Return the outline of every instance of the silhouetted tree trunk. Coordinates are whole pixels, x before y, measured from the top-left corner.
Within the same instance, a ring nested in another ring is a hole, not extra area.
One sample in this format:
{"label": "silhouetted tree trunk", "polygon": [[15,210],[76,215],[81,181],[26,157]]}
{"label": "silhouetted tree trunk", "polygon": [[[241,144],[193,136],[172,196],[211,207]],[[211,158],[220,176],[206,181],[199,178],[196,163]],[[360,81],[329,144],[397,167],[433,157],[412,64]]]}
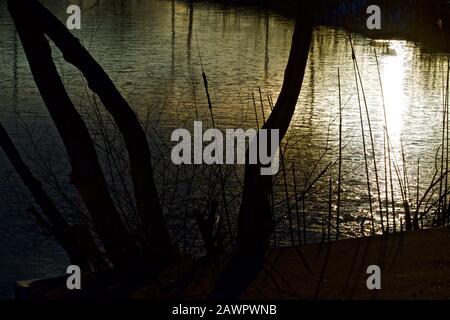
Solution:
{"label": "silhouetted tree trunk", "polygon": [[[268,248],[270,237],[274,229],[274,224],[269,203],[269,195],[272,182],[272,176],[262,176],[260,172],[261,164],[246,164],[242,202],[240,209],[236,252],[248,254],[261,254]],[[263,129],[279,129],[280,143],[286,133],[295,110],[305,72],[312,35],[314,11],[314,5],[309,1],[300,5],[292,40],[291,49],[280,94],[273,110]],[[267,150],[271,150],[269,145]]]}
{"label": "silhouetted tree trunk", "polygon": [[131,108],[102,68],[90,54],[62,23],[48,10],[36,0],[15,0],[14,2],[23,3],[23,9],[32,13],[35,22],[62,52],[65,60],[79,69],[88,81],[89,88],[99,96],[105,107],[112,116],[124,138],[130,161],[130,168],[137,208],[147,242],[147,254],[156,259],[172,259],[177,255],[177,251],[171,241],[169,233],[163,214],[153,176],[153,172],[151,154],[145,132],[135,113]]}
{"label": "silhouetted tree trunk", "polygon": [[106,264],[96,246],[91,236],[87,227],[77,226],[70,226],[59,211],[43,188],[41,184],[34,176],[29,168],[25,163],[1,123],[0,124],[0,146],[3,150],[27,188],[28,188],[33,197],[42,210],[42,214],[38,212],[35,208],[30,208],[30,212],[35,216],[41,226],[59,242],[68,254],[71,263],[78,265],[86,271],[91,269],[91,265],[95,270],[101,270],[106,268]]}
{"label": "silhouetted tree trunk", "polygon": [[69,157],[72,169],[70,176],[72,182],[81,196],[91,216],[96,230],[105,248],[107,255],[116,267],[124,267],[136,260],[139,255],[137,245],[131,238],[123,224],[109,193],[104,175],[100,166],[95,148],[86,126],[69,97],[65,89],[52,58],[50,45],[40,29],[41,23],[35,19],[35,13],[27,7],[34,2],[26,1],[8,0],[8,8],[14,21],[32,72],[35,81],[42,97],[61,137]]}

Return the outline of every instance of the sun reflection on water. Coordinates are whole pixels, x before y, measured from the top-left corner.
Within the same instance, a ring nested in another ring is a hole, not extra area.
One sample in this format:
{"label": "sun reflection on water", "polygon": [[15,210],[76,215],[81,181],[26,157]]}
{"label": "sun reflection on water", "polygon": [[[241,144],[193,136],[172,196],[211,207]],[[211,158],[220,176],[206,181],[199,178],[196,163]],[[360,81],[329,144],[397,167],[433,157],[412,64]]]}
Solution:
{"label": "sun reflection on water", "polygon": [[406,106],[406,102],[404,88],[405,70],[406,50],[404,41],[391,40],[393,41],[382,42],[384,52],[380,57],[380,64],[382,68],[381,77],[384,93],[386,109],[387,126],[391,142],[395,145],[399,145],[400,141],[403,123],[403,116]]}

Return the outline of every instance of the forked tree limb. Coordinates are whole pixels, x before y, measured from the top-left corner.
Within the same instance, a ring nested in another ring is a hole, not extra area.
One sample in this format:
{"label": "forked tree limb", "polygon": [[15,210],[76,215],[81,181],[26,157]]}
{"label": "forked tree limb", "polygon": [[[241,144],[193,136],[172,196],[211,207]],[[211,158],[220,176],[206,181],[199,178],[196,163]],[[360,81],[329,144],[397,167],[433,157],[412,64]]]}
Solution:
{"label": "forked tree limb", "polygon": [[104,106],[112,116],[124,139],[129,157],[130,169],[138,212],[150,251],[149,254],[156,257],[171,256],[176,255],[176,250],[171,241],[159,199],[158,193],[154,181],[151,154],[146,134],[136,114],[123,97],[112,81],[103,69],[79,41],[52,13],[36,0],[15,0],[15,2],[23,3],[23,10],[27,10],[33,14],[36,24],[55,44],[62,52],[65,60],[79,69],[87,80],[89,88],[98,95]]}
{"label": "forked tree limb", "polygon": [[[260,174],[261,164],[246,164],[245,170],[244,185],[240,210],[236,250],[240,253],[251,254],[261,254],[268,248],[270,237],[274,229],[274,224],[269,203],[269,197],[272,180],[272,176],[264,176]],[[280,94],[274,108],[263,129],[278,129],[280,142],[281,142],[289,127],[293,115],[295,111],[305,72],[312,36],[315,5],[308,1],[300,5],[295,25],[289,57]],[[269,144],[267,150],[271,150]]]}
{"label": "forked tree limb", "polygon": [[36,20],[35,12],[29,10],[27,1],[8,0],[8,8],[13,19],[27,58],[36,84],[66,148],[72,169],[70,177],[72,182],[81,196],[91,216],[96,230],[104,246],[108,256],[117,267],[125,267],[131,262],[137,259],[139,255],[137,246],[132,240],[125,227],[110,195],[104,175],[100,165],[94,145],[87,128],[80,115],[74,106],[65,89],[52,58],[50,45]]}

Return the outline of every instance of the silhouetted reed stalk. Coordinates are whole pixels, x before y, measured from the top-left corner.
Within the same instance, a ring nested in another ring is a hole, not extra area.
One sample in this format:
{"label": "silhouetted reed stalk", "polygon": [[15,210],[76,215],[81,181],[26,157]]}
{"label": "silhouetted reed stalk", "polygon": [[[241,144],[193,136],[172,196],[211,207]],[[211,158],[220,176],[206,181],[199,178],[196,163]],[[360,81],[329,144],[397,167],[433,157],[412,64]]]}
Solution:
{"label": "silhouetted reed stalk", "polygon": [[[219,175],[221,187],[222,200],[227,222],[228,231],[229,235],[230,243],[233,243],[234,238],[231,225],[231,221],[229,213],[226,194],[225,190],[225,186],[223,174],[221,166],[217,169],[219,170]],[[200,49],[198,42],[198,37],[197,40],[197,45],[200,62],[201,66],[203,82],[207,98],[208,105],[210,113],[213,128],[216,129],[215,123],[211,100],[210,97],[207,78],[202,61]]]}
{"label": "silhouetted reed stalk", "polygon": [[401,142],[402,161],[403,167],[403,182],[404,188],[403,195],[404,193],[403,202],[405,213],[405,227],[406,231],[408,231],[412,230],[411,216],[410,211],[410,206],[409,201],[410,197],[409,184],[407,175],[406,158],[405,154],[402,139]]}
{"label": "silhouetted reed stalk", "polygon": [[303,232],[303,244],[306,244],[307,242],[307,238],[306,231],[307,233],[306,224],[306,206],[305,199],[303,196],[302,201],[302,214]]}
{"label": "silhouetted reed stalk", "polygon": [[325,229],[325,220],[322,216],[321,221],[321,243],[324,243],[325,241],[326,234]]}
{"label": "silhouetted reed stalk", "polygon": [[[450,58],[448,55],[447,57],[447,69],[446,82],[445,99],[446,121],[446,162],[445,160],[446,166],[446,171],[448,171],[449,167],[449,112],[448,110],[449,106],[449,87],[450,65]],[[445,225],[447,220],[448,214],[449,209],[447,205],[447,197],[444,197],[444,211],[442,219],[442,224]],[[445,186],[444,190],[448,191],[448,176],[446,176],[445,182]]]}
{"label": "silhouetted reed stalk", "polygon": [[371,225],[373,235],[375,233],[374,220],[372,204],[370,179],[368,165],[366,149],[365,134],[364,128],[362,108],[360,98],[359,87],[357,75],[356,70],[355,61],[353,61],[355,79],[356,83],[357,96],[359,109],[360,119],[360,121],[362,136],[363,147],[364,159],[366,175],[369,205],[370,214],[371,218]]}
{"label": "silhouetted reed stalk", "polygon": [[[395,225],[395,212],[394,189],[392,176],[391,155],[391,147],[387,141],[389,134],[388,124],[387,121],[386,104],[384,99],[384,95],[383,82],[381,79],[380,64],[378,60],[377,50],[374,47],[373,51],[375,56],[375,60],[377,65],[378,76],[378,80],[380,84],[381,100],[383,108],[384,127],[383,133],[384,155],[384,174],[385,188],[386,202],[385,200],[386,208],[386,230],[389,234],[389,208],[388,201],[389,203],[388,188],[389,186],[387,174],[387,167],[389,164],[389,178],[391,193],[392,214],[394,227],[394,233],[396,228]],[[386,150],[387,152],[387,157],[388,165],[386,162]]]}
{"label": "silhouetted reed stalk", "polygon": [[389,135],[386,126],[385,135],[387,148],[388,156],[389,176],[390,189],[391,195],[392,216],[393,218],[393,231],[395,234],[396,230],[396,218],[395,207],[394,190],[393,183],[392,164],[391,153],[391,149],[389,141]]}
{"label": "silhouetted reed stalk", "polygon": [[387,152],[387,143],[386,132],[386,128],[387,127],[383,126],[383,145],[384,165],[384,171],[385,191],[385,197],[386,217],[386,231],[389,235],[390,230],[389,213],[389,195],[388,188],[389,190],[388,171],[388,165],[387,161],[388,157]]}
{"label": "silhouetted reed stalk", "polygon": [[381,192],[380,190],[378,173],[376,159],[375,147],[372,130],[369,112],[366,98],[362,80],[360,72],[352,42],[351,35],[349,34],[352,53],[352,58],[354,62],[354,67],[358,77],[360,83],[363,100],[367,119],[370,139],[372,152],[374,169],[375,175],[375,179],[377,191],[377,197],[379,206],[380,214],[380,219],[382,232],[384,233],[384,222],[382,210]]}
{"label": "silhouetted reed stalk", "polygon": [[294,163],[292,163],[293,184],[294,188],[295,200],[296,220],[297,226],[297,235],[299,243],[300,246],[302,244],[301,237],[300,218],[298,200],[298,196],[296,178],[296,172]]}
{"label": "silhouetted reed stalk", "polygon": [[340,221],[340,217],[341,195],[341,182],[342,160],[342,109],[341,90],[340,71],[338,67],[338,78],[339,100],[339,148],[338,171],[338,189],[337,198],[336,221],[336,240],[340,239],[339,238],[339,236],[340,228],[339,230]]}
{"label": "silhouetted reed stalk", "polygon": [[327,241],[330,242],[331,240],[331,229],[332,211],[332,180],[333,179],[329,178],[328,203],[328,219],[327,224],[328,222],[327,231]]}
{"label": "silhouetted reed stalk", "polygon": [[420,185],[420,158],[418,158],[417,163],[417,168],[416,187],[416,208],[413,219],[413,226],[414,230],[418,230],[419,228],[418,215],[418,211],[417,209],[419,205],[419,201]]}
{"label": "silhouetted reed stalk", "polygon": [[402,139],[400,140],[402,156],[403,174],[403,178],[405,189],[405,196],[408,200],[409,202],[410,196],[410,187],[409,180],[407,172],[408,172],[406,158],[406,154],[404,148],[403,141]]}
{"label": "silhouetted reed stalk", "polygon": [[[272,217],[273,221],[277,220],[276,219],[275,214],[275,202],[273,186],[273,179],[270,188],[271,205]],[[270,111],[272,112],[273,110],[273,105],[270,94],[267,94],[268,102]],[[274,247],[278,246],[277,245],[276,226],[274,228],[273,237]]]}
{"label": "silhouetted reed stalk", "polygon": [[[445,50],[447,57],[447,65],[446,84],[443,83],[443,126],[442,137],[441,170],[441,176],[443,171],[444,145],[446,150],[445,164],[446,172],[448,172],[448,152],[449,154],[448,131],[449,122],[448,115],[449,117],[448,111],[449,103],[448,105],[450,63],[449,48],[448,40],[446,39],[442,21],[439,21],[438,26],[439,24],[440,34],[445,45]],[[436,221],[436,225],[445,224],[446,216],[448,216],[450,208],[450,203],[448,208],[447,205],[447,198],[445,195],[444,199],[440,200],[438,207]],[[448,184],[448,177],[446,177],[444,183],[444,195],[447,190]],[[439,187],[439,200],[442,196],[442,180]],[[446,134],[446,144],[444,141],[444,137]]]}
{"label": "silhouetted reed stalk", "polygon": [[[448,155],[449,151],[448,134],[448,128],[449,124],[448,115],[448,98],[449,76],[450,69],[447,57],[447,68],[446,79],[442,86],[443,94],[442,129],[441,154],[441,164],[440,169],[441,175],[444,171],[444,166],[446,171],[448,171]],[[447,197],[442,195],[446,193],[448,186],[448,179],[446,176],[445,180],[440,181],[439,190],[439,198],[438,209],[436,213],[436,224],[441,225],[445,224],[446,217],[448,209],[447,206]]]}
{"label": "silhouetted reed stalk", "polygon": [[271,94],[268,94],[269,105],[271,109],[272,112],[273,108],[273,104],[274,106],[272,96]]}
{"label": "silhouetted reed stalk", "polygon": [[261,87],[259,87],[259,92],[260,98],[261,108],[263,120],[263,124],[265,124],[266,121],[264,107],[263,100],[262,96]]}
{"label": "silhouetted reed stalk", "polygon": [[281,160],[282,170],[283,175],[284,189],[286,200],[287,215],[289,224],[289,232],[291,241],[291,245],[294,246],[295,244],[293,229],[293,223],[292,219],[290,203],[289,198],[289,193],[286,174],[284,156],[280,149]]}
{"label": "silhouetted reed stalk", "polygon": [[[444,94],[444,100],[442,112],[442,130],[441,151],[440,166],[440,170],[441,176],[444,171],[444,163],[445,145],[446,119],[446,106],[445,87],[443,88]],[[440,200],[438,204],[438,209],[436,215],[436,220],[438,225],[440,224],[443,210],[444,210],[442,200],[443,185],[443,181],[442,179],[439,185],[439,198]]]}
{"label": "silhouetted reed stalk", "polygon": [[258,117],[257,108],[254,94],[252,91],[252,97],[254,109],[255,118],[256,122],[256,125],[258,130],[260,129]]}

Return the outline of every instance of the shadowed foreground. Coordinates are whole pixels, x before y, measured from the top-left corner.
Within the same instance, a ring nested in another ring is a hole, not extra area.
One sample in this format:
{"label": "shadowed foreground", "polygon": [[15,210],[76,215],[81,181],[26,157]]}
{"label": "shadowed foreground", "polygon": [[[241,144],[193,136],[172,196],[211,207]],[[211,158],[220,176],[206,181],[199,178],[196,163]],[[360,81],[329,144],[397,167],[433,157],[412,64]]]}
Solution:
{"label": "shadowed foreground", "polygon": [[[262,270],[238,298],[245,299],[444,299],[450,297],[450,258],[448,254],[450,247],[450,228],[439,228],[432,230],[406,232],[392,235],[343,240],[323,245],[315,244],[298,247],[270,249],[266,257]],[[83,284],[83,289],[76,294],[60,288],[65,284],[65,278],[37,281],[30,284],[28,288],[18,288],[19,298],[68,299],[128,298],[133,299],[208,299],[230,258],[228,254],[215,261],[203,261],[195,263],[186,261],[169,268],[158,279],[146,284],[145,277],[141,275],[128,276],[113,274],[98,276],[86,275]],[[380,265],[382,289],[369,291],[366,287],[366,267],[373,264]],[[251,268],[251,258],[241,268]]]}

